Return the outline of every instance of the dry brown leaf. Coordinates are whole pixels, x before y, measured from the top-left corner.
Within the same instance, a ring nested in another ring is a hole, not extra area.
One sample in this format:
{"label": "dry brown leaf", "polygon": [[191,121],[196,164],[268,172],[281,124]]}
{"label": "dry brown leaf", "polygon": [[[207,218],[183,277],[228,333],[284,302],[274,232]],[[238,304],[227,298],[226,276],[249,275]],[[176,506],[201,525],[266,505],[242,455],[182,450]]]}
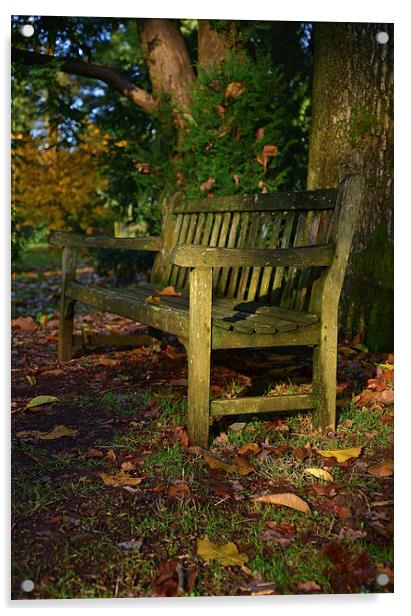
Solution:
{"label": "dry brown leaf", "polygon": [[302,499],[296,495],[291,493],[281,493],[279,494],[269,494],[254,498],[255,501],[267,503],[289,507],[295,509],[304,513],[311,514],[310,506]]}
{"label": "dry brown leaf", "polygon": [[29,316],[27,317],[19,317],[11,321],[11,327],[14,328],[20,329],[27,332],[32,332],[36,331],[37,327],[36,323],[33,318],[34,317]]}
{"label": "dry brown leaf", "polygon": [[64,374],[64,370],[60,369],[53,369],[49,370],[45,370],[40,373],[41,376],[60,376]]}
{"label": "dry brown leaf", "polygon": [[91,458],[99,458],[104,457],[104,453],[96,448],[91,447],[89,448],[88,448],[86,453],[86,457]]}
{"label": "dry brown leaf", "polygon": [[393,460],[389,460],[381,464],[367,468],[367,473],[375,476],[384,477],[388,477],[393,475],[394,471],[394,464]]}
{"label": "dry brown leaf", "polygon": [[169,496],[182,498],[189,499],[193,496],[189,487],[186,483],[181,483],[179,484],[171,485],[168,491]]}
{"label": "dry brown leaf", "polygon": [[238,449],[237,453],[239,456],[248,457],[253,454],[255,454],[259,452],[261,448],[260,447],[257,443],[247,443]]}
{"label": "dry brown leaf", "polygon": [[246,464],[244,466],[240,466],[236,464],[230,464],[223,461],[215,457],[207,451],[199,447],[193,447],[188,448],[189,452],[197,453],[201,454],[203,458],[210,468],[215,469],[221,469],[229,473],[237,473],[241,475],[247,475],[255,470],[253,466]]}
{"label": "dry brown leaf", "polygon": [[105,484],[111,486],[115,487],[122,486],[126,485],[131,486],[139,485],[144,478],[138,477],[130,477],[124,470],[120,470],[116,475],[112,475],[102,472],[98,474]]}
{"label": "dry brown leaf", "polygon": [[177,297],[181,297],[182,293],[175,290],[173,286],[167,286],[160,290],[156,290],[156,293],[161,296]]}
{"label": "dry brown leaf", "polygon": [[300,592],[307,593],[320,592],[322,589],[320,585],[319,585],[314,581],[308,581],[306,582],[302,582],[297,586],[297,590]]}
{"label": "dry brown leaf", "polygon": [[108,358],[108,357],[103,356],[98,359],[98,363],[99,365],[108,366],[113,366],[118,364],[119,362],[119,360],[115,359]]}

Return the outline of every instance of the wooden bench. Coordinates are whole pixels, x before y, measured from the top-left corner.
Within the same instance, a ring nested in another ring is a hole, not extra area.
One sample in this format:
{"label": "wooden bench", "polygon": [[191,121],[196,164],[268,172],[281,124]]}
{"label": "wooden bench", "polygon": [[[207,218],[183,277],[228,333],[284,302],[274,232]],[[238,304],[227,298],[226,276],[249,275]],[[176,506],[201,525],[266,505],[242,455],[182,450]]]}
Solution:
{"label": "wooden bench", "polygon": [[[70,360],[72,351],[74,305],[77,300],[175,335],[185,346],[188,356],[188,433],[191,444],[207,446],[210,422],[223,415],[314,409],[315,424],[323,431],[334,430],[336,421],[336,367],[338,304],[361,198],[363,182],[359,174],[345,177],[338,189],[263,194],[184,200],[175,197],[165,208],[161,237],[118,239],[55,233],[50,237],[50,243],[63,247],[61,311],[58,354],[61,361]],[[313,347],[313,386],[311,394],[210,400],[210,357],[212,349],[275,347],[299,345]],[[76,253],[78,248],[111,248],[152,251],[157,252],[149,283],[131,289],[107,288],[81,284],[76,281]],[[180,297],[161,297],[161,303],[146,301],[167,285],[183,291]]]}

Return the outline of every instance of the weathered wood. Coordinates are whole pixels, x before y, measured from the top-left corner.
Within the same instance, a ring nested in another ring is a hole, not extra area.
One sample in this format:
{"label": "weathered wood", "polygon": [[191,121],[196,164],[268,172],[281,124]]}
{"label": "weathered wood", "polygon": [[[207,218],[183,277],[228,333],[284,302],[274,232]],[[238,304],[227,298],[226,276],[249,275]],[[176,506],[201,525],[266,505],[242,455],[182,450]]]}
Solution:
{"label": "weathered wood", "polygon": [[162,246],[162,237],[124,238],[115,238],[104,236],[89,236],[85,235],[60,232],[55,232],[50,235],[49,242],[53,245],[64,247],[87,248],[116,249],[146,251],[152,251],[157,252],[161,250]]}
{"label": "weathered wood", "polygon": [[209,420],[210,370],[211,342],[211,316],[212,294],[212,270],[208,268],[195,268],[190,273],[190,300],[189,323],[188,352],[188,433],[190,443],[204,447],[208,447]]}
{"label": "weathered wood", "polygon": [[[241,224],[240,229],[238,234],[236,248],[243,248],[246,241],[249,224],[249,212],[243,212],[241,216]],[[238,267],[230,267],[229,276],[229,281],[228,285],[227,296],[230,297],[236,296],[239,275],[242,270]]]}
{"label": "weathered wood", "polygon": [[309,394],[290,394],[286,395],[259,397],[247,397],[224,400],[212,400],[210,406],[211,416],[216,417],[225,415],[248,414],[254,414],[270,412],[281,412],[313,409],[315,406],[315,399],[313,395]]}
{"label": "weathered wood", "polygon": [[[330,190],[193,200],[186,202],[165,202],[161,238],[120,239],[83,237],[69,234],[53,234],[52,243],[64,246],[59,351],[60,359],[69,359],[74,341],[72,333],[74,303],[78,300],[102,310],[115,313],[177,336],[187,350],[189,362],[188,428],[190,443],[207,447],[210,417],[243,413],[276,412],[315,409],[315,421],[324,432],[335,427],[336,356],[338,303],[361,197],[362,180],[355,175],[344,180],[338,192]],[[277,346],[308,346],[314,348],[313,393],[308,394],[210,401],[210,349],[260,348]],[[150,282],[135,288],[111,289],[75,283],[75,247],[109,247],[159,251],[156,257]],[[158,290],[170,284],[183,290],[180,297],[162,296],[160,303],[146,300]],[[98,336],[88,342],[117,343],[118,337]]]}
{"label": "weathered wood", "polygon": [[58,342],[58,357],[59,361],[66,361],[70,360],[72,356],[73,340],[73,322],[75,301],[67,295],[68,285],[75,279],[76,269],[76,260],[77,252],[76,248],[65,246],[62,253],[62,277],[61,286],[60,309],[59,331]]}
{"label": "weathered wood", "polygon": [[348,259],[359,211],[364,181],[358,174],[346,177],[341,186],[330,236],[336,245],[336,253],[332,263],[323,275],[312,302],[312,310],[321,315],[320,343],[314,350],[313,363],[313,391],[317,401],[316,413],[314,419],[318,427],[324,432],[335,430],[336,422],[336,379],[337,359],[338,305]]}
{"label": "weathered wood", "polygon": [[249,334],[231,331],[228,331],[213,324],[212,347],[214,349],[257,348],[288,346],[313,346],[318,344],[320,339],[320,325],[317,323],[309,326],[295,329],[290,331],[272,334]]}
{"label": "weathered wood", "polygon": [[292,266],[297,267],[320,266],[330,266],[334,253],[334,245],[330,244],[322,246],[313,246],[293,248],[265,249],[215,248],[182,244],[175,247],[171,256],[172,263],[185,267],[241,266],[249,267],[249,265],[262,267],[269,266]]}
{"label": "weathered wood", "polygon": [[186,311],[174,309],[162,303],[147,303],[144,298],[127,296],[124,292],[112,289],[108,289],[91,285],[87,286],[74,282],[67,285],[66,292],[70,298],[82,301],[84,303],[98,308],[145,324],[151,327],[159,329],[173,334],[179,337],[188,338],[188,316]]}
{"label": "weathered wood", "polygon": [[142,334],[141,335],[123,334],[93,334],[83,333],[82,335],[73,335],[73,345],[74,349],[85,347],[114,346],[130,346],[134,347],[139,346],[152,346],[157,340],[151,336]]}
{"label": "weathered wood", "polygon": [[[281,296],[281,292],[285,280],[284,271],[285,273],[284,267],[276,267],[271,290],[271,300],[273,304],[278,305],[280,304]],[[293,226],[294,228],[295,212],[288,212],[285,214],[284,227],[280,245],[281,249],[285,249],[289,248],[292,236]]]}
{"label": "weathered wood", "polygon": [[247,211],[251,212],[262,211],[311,210],[334,209],[337,195],[337,190],[333,189],[322,189],[324,190],[287,192],[276,192],[263,194],[237,195],[233,196],[217,197],[210,199],[203,198],[182,200],[175,205],[175,213],[222,212]]}
{"label": "weathered wood", "polygon": [[[232,217],[227,245],[228,248],[234,247],[237,236],[238,227],[240,222],[240,213],[235,212]],[[224,296],[226,294],[226,290],[228,279],[230,273],[230,269],[226,267],[221,269],[220,280],[218,286],[217,291],[220,296]]]}

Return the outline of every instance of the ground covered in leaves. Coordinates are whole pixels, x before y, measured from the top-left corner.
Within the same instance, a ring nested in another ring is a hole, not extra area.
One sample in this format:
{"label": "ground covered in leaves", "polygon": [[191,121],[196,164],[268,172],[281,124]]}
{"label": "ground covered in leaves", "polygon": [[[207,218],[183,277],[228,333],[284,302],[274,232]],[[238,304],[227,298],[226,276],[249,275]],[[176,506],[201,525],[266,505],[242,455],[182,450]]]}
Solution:
{"label": "ground covered in leaves", "polygon": [[[213,424],[209,451],[189,445],[186,430],[187,360],[184,350],[167,340],[142,348],[79,348],[74,359],[61,366],[56,359],[58,318],[57,311],[59,270],[50,268],[48,255],[34,268],[14,273],[12,338],[12,597],[16,599],[246,595],[393,592],[393,355],[371,355],[358,339],[338,347],[339,421],[336,433],[322,436],[313,429],[310,414],[226,418]],[[298,349],[214,353],[211,395],[229,397],[309,390],[311,357]],[[144,327],[111,314],[82,311],[76,318],[76,333],[145,333]],[[84,280],[96,278],[91,266],[79,270]],[[31,579],[30,592],[21,587]]]}

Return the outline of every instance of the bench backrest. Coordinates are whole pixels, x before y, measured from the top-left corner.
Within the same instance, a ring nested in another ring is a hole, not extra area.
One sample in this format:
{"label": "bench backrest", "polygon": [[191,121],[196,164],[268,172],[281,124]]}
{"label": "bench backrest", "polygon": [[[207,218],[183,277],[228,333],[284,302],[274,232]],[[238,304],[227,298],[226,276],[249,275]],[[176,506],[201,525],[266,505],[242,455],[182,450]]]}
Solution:
{"label": "bench backrest", "polygon": [[[169,259],[170,252],[178,244],[198,244],[206,246],[249,248],[285,248],[326,244],[329,240],[338,193],[336,189],[315,190],[288,193],[282,192],[241,196],[215,197],[211,199],[176,199],[165,206],[163,225],[163,250],[156,258],[152,274],[152,281],[180,288],[188,288],[188,268],[171,265]],[[270,267],[232,267],[228,268],[215,268],[213,274],[213,288],[216,295],[245,301],[264,300],[278,306],[299,310],[308,310],[312,285],[320,273],[318,268]]]}

